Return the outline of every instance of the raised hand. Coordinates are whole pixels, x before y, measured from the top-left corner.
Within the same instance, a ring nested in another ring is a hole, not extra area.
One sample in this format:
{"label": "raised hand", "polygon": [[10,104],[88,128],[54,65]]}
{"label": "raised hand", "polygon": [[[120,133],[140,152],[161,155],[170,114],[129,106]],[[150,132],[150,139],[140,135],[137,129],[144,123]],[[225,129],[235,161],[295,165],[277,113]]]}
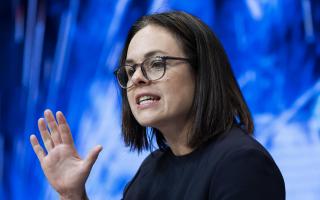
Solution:
{"label": "raised hand", "polygon": [[38,119],[38,126],[47,154],[43,149],[39,143],[37,138],[34,134],[30,136],[30,141],[35,152],[39,160],[44,173],[52,187],[59,193],[61,199],[86,199],[85,184],[93,165],[102,149],[103,148],[99,145],[92,149],[85,159],[81,159],[75,147],[68,123],[60,110],[56,115],[57,123],[51,110],[46,110],[44,113],[49,129],[47,129],[46,124],[43,118]]}

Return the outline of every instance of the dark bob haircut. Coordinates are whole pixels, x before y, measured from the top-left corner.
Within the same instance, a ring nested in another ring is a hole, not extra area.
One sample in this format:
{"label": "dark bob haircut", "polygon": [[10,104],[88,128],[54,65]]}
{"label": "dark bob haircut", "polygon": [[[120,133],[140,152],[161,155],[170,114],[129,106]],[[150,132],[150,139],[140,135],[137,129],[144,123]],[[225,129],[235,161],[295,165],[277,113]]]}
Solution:
{"label": "dark bob haircut", "polygon": [[[129,44],[134,35],[140,30],[149,25],[156,25],[164,28],[174,35],[177,39],[186,56],[191,60],[190,64],[195,74],[195,94],[190,112],[191,126],[188,136],[188,145],[192,148],[197,148],[210,139],[229,130],[235,123],[248,133],[252,135],[254,127],[252,117],[235,78],[228,59],[224,49],[215,35],[206,24],[194,16],[184,12],[178,11],[172,11],[170,12],[158,13],[145,16],[139,19],[134,23],[129,31],[120,60],[120,66],[124,65],[126,58]],[[144,149],[152,149],[152,141],[155,135],[156,141],[160,149],[165,149],[167,146],[165,139],[160,131],[151,127],[144,127],[139,124],[134,117],[129,106],[126,90],[121,88],[122,100],[122,132],[125,144],[133,150],[140,152]]]}

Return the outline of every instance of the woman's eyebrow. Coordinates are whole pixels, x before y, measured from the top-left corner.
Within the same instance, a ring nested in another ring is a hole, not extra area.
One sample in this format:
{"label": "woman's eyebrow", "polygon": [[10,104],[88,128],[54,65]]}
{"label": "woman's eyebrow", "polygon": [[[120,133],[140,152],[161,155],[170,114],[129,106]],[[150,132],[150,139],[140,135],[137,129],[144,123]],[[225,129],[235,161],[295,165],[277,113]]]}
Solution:
{"label": "woman's eyebrow", "polygon": [[166,55],[168,54],[164,51],[160,50],[153,50],[155,51],[151,51],[145,54],[144,57],[145,58],[151,57],[156,55],[159,54]]}
{"label": "woman's eyebrow", "polygon": [[[145,54],[144,55],[144,59],[155,56],[158,54],[165,55],[169,54],[168,53],[164,51],[160,50],[152,50],[154,51],[150,51]],[[127,64],[134,64],[136,63],[134,59],[128,58],[130,59],[126,59],[125,62]]]}
{"label": "woman's eyebrow", "polygon": [[126,59],[125,62],[125,64],[134,64],[135,63],[133,59]]}

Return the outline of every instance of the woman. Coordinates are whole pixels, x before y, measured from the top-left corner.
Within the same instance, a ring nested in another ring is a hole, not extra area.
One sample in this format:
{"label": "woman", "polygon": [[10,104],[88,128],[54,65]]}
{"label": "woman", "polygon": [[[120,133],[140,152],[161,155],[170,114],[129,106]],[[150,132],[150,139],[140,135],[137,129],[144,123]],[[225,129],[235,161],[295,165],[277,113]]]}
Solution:
{"label": "woman", "polygon": [[[269,153],[249,135],[253,132],[253,122],[249,111],[234,76],[227,57],[220,43],[209,27],[192,15],[182,12],[167,12],[142,17],[130,29],[122,54],[119,67],[115,73],[122,90],[122,131],[125,143],[132,149],[139,151],[152,148],[152,140],[154,135],[159,148],[145,159],[135,176],[127,185],[123,194],[123,199],[174,199],[257,200],[280,200],[285,199],[285,188],[281,173]],[[85,182],[102,147],[97,145],[83,161],[78,155],[73,143],[72,137],[66,121],[61,112],[56,112],[57,124],[50,110],[46,110],[44,114],[50,130],[47,130],[44,119],[39,119],[39,129],[48,154],[46,155],[33,134],[30,139],[35,152],[39,159],[44,172],[51,184],[60,195],[61,199],[86,199]]]}

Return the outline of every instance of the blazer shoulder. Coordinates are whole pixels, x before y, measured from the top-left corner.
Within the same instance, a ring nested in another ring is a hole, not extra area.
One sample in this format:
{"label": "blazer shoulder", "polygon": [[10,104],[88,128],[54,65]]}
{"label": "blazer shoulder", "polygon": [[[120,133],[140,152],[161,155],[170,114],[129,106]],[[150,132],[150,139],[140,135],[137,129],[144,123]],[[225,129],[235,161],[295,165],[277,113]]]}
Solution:
{"label": "blazer shoulder", "polygon": [[254,137],[250,135],[240,128],[238,127],[233,127],[232,129],[222,134],[215,138],[210,141],[206,148],[208,149],[207,151],[210,157],[217,162],[219,162],[223,159],[237,153],[242,152],[250,151],[258,152],[262,154],[272,160],[273,160],[271,155],[269,153]]}

